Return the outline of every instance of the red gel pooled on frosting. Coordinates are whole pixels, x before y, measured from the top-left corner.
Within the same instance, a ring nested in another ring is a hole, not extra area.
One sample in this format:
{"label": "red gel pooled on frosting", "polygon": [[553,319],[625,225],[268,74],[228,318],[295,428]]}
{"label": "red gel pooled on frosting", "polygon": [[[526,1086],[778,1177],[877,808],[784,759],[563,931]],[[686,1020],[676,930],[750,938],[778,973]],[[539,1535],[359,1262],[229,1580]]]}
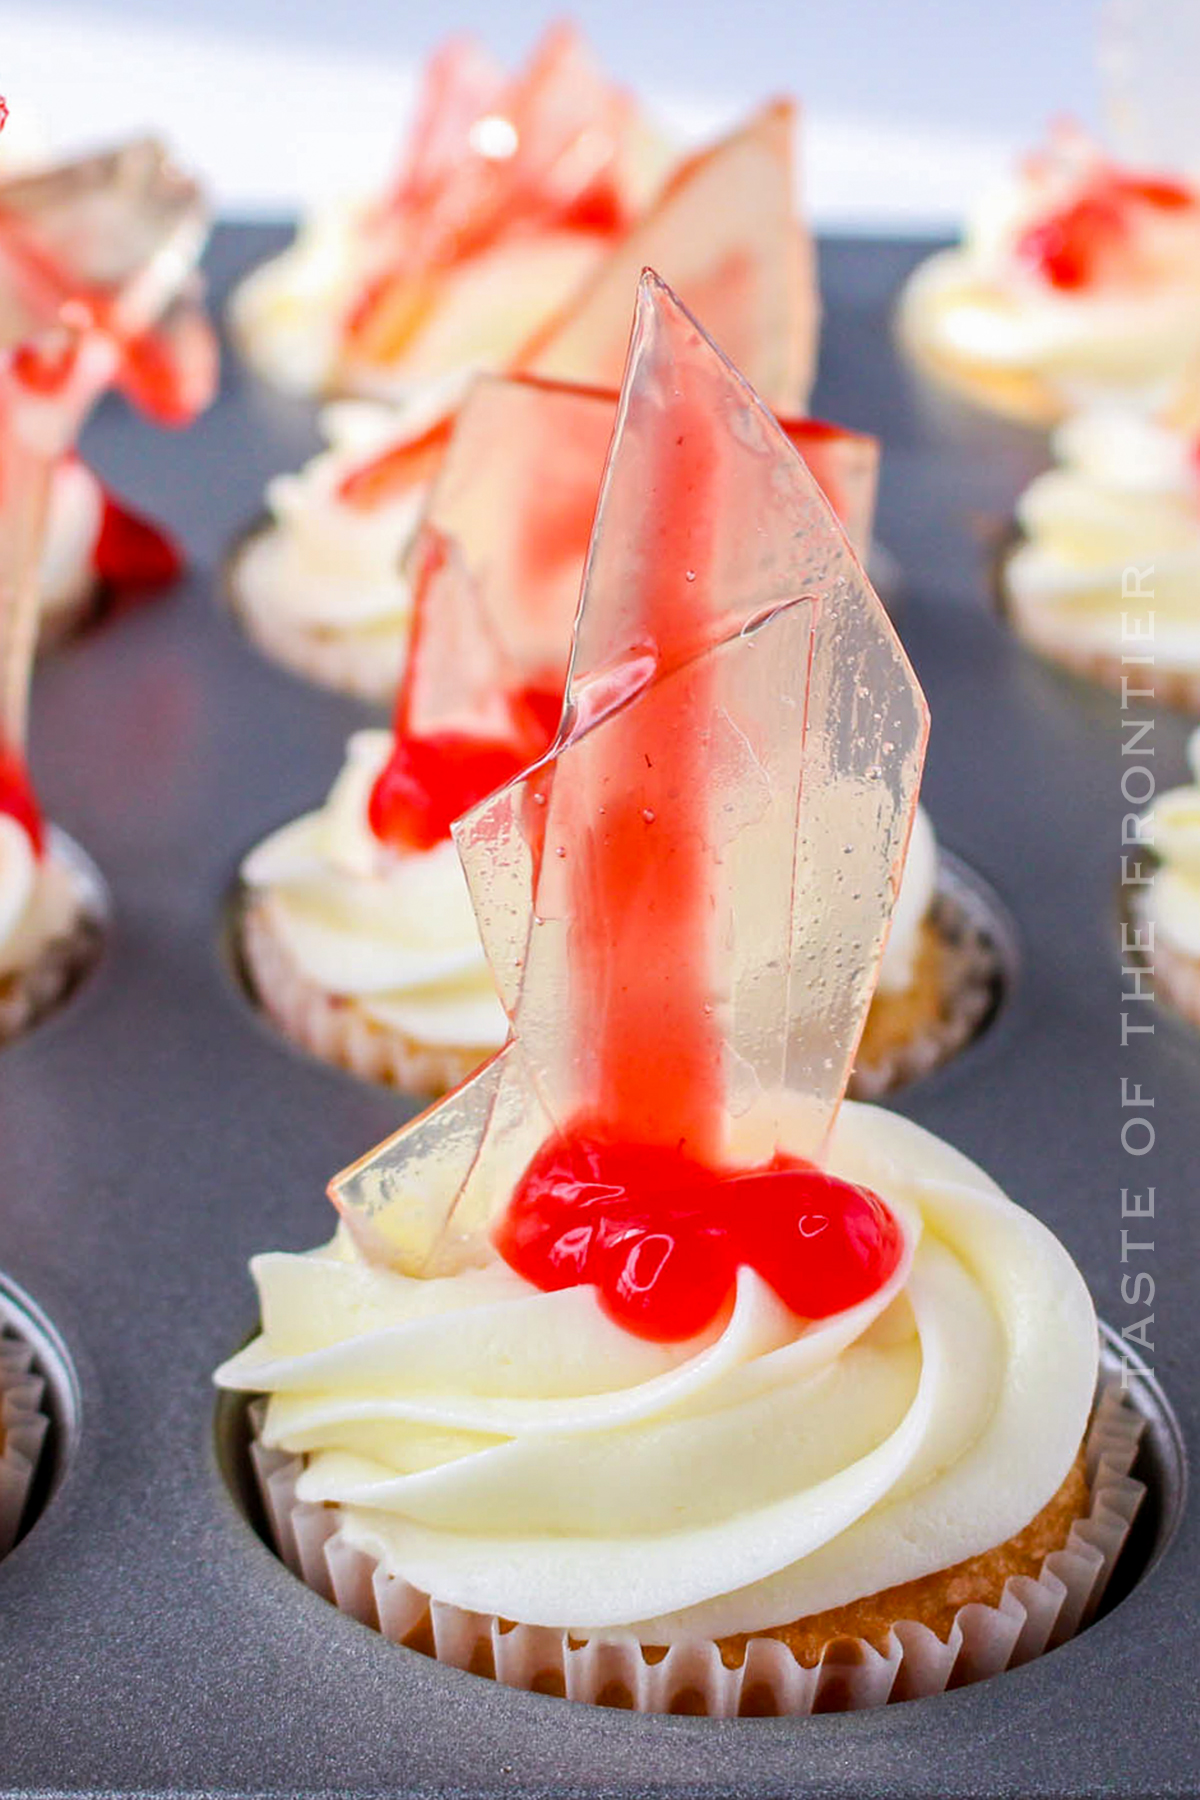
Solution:
{"label": "red gel pooled on frosting", "polygon": [[1114,171],[1101,171],[1076,200],[1026,228],[1015,245],[1017,258],[1033,268],[1052,286],[1064,291],[1079,291],[1098,281],[1130,240],[1139,208],[1162,212],[1176,212],[1195,205],[1196,195],[1184,185],[1163,178],[1130,176]]}
{"label": "red gel pooled on frosting", "polygon": [[803,1162],[777,1157],[769,1166],[748,1172],[718,1173],[671,1147],[613,1141],[582,1124],[543,1146],[524,1175],[495,1235],[498,1249],[510,1266],[544,1291],[593,1282],[610,1317],[640,1336],[674,1342],[700,1333],[731,1303],[738,1266],[753,1266],[792,1311],[808,1319],[824,1318],[856,1304],[878,1290],[897,1268],[904,1245],[898,1223],[879,1197]]}
{"label": "red gel pooled on frosting", "polygon": [[44,850],[44,825],[41,812],[23,759],[12,750],[0,750],[0,812],[16,820],[26,831],[37,854],[41,856]]}
{"label": "red gel pooled on frosting", "polygon": [[182,555],[172,539],[153,523],[131,510],[105,490],[100,529],[93,552],[93,566],[98,580],[119,593],[129,595],[146,593],[169,585],[179,577],[183,567]]}
{"label": "red gel pooled on frosting", "polygon": [[519,773],[529,760],[508,744],[445,731],[421,738],[398,735],[393,752],[373,787],[368,808],[369,825],[378,839],[399,849],[427,850],[448,837],[454,820]]}

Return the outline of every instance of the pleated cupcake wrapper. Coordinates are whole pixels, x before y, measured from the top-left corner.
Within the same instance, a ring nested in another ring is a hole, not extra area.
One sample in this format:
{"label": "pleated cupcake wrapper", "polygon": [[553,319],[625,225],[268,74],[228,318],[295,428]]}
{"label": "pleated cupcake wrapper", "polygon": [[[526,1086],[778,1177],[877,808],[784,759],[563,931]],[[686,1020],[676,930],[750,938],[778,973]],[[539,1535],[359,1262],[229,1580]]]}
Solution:
{"label": "pleated cupcake wrapper", "polygon": [[238,617],[249,636],[268,657],[308,681],[349,694],[368,703],[390,707],[395,698],[408,642],[408,622],[398,622],[395,630],[358,631],[305,626],[242,592],[238,577],[238,559],[253,537],[273,528],[265,524],[248,533],[227,562],[226,587]]}
{"label": "pleated cupcake wrapper", "polygon": [[253,994],[286,1037],[320,1059],[344,1068],[364,1079],[385,1082],[407,1093],[429,1097],[446,1092],[464,1080],[491,1052],[482,1048],[427,1044],[383,1025],[353,998],[331,994],[306,978],[279,940],[266,909],[249,896],[241,911],[239,940],[248,982]]}
{"label": "pleated cupcake wrapper", "polygon": [[984,927],[953,893],[942,888],[935,896],[930,914],[941,944],[940,976],[942,984],[939,1015],[905,1043],[898,1044],[884,1056],[869,1060],[860,1055],[851,1075],[848,1092],[855,1099],[873,1101],[941,1066],[974,1038],[995,1004],[1000,958],[995,944]]}
{"label": "pleated cupcake wrapper", "polygon": [[266,1402],[253,1402],[251,1455],[262,1500],[280,1557],[306,1584],[342,1610],[394,1642],[419,1648],[447,1665],[491,1677],[509,1686],[650,1713],[689,1712],[718,1717],[853,1710],[936,1694],[1022,1665],[1073,1636],[1094,1615],[1146,1489],[1131,1475],[1144,1421],[1113,1384],[1100,1394],[1085,1448],[1092,1499],[1088,1514],[1074,1523],[1064,1548],[1048,1555],[1038,1578],[1011,1577],[997,1606],[970,1604],[961,1608],[945,1643],[919,1621],[896,1621],[884,1653],[859,1638],[831,1640],[816,1667],[806,1668],[776,1639],[752,1638],[738,1667],[727,1666],[714,1642],[700,1638],[678,1642],[664,1652],[644,1650],[632,1633],[609,1632],[601,1637],[502,1621],[432,1599],[346,1540],[338,1507],[297,1501],[296,1487],[304,1460],[269,1448],[260,1441]]}
{"label": "pleated cupcake wrapper", "polygon": [[7,1553],[15,1542],[50,1422],[43,1408],[44,1381],[33,1368],[33,1348],[6,1328],[0,1328],[0,1557]]}
{"label": "pleated cupcake wrapper", "polygon": [[79,909],[70,929],[45,944],[33,964],[0,977],[0,1045],[35,1024],[67,995],[93,959],[99,947],[101,930],[101,906],[89,880],[80,878]]}

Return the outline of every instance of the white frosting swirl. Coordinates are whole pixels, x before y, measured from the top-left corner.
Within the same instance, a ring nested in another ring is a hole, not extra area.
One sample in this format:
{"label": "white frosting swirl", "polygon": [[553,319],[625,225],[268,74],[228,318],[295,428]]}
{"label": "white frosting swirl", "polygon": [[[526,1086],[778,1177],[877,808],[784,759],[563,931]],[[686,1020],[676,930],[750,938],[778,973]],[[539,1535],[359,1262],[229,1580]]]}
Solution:
{"label": "white frosting swirl", "polygon": [[428,1044],[487,1050],[501,1047],[508,1026],[479,938],[466,881],[453,844],[448,840],[425,852],[400,853],[380,843],[368,825],[369,793],[390,752],[393,738],[383,730],[357,732],[349,741],[346,762],[324,806],[286,825],[254,849],[242,864],[241,878],[269,910],[272,927],[291,958],[308,979],[327,992],[352,997],[374,1020]]}
{"label": "white frosting swirl", "polygon": [[39,577],[39,595],[42,617],[51,622],[70,612],[88,597],[96,581],[94,555],[103,517],[104,497],[99,482],[87,467],[75,458],[67,458],[55,466],[49,493],[48,510]]}
{"label": "white frosting swirl", "polygon": [[1094,158],[1069,152],[1062,157],[1031,158],[1025,168],[984,196],[968,223],[960,247],[934,255],[915,272],[905,292],[901,319],[912,342],[936,362],[941,358],[984,372],[1037,377],[1061,405],[1075,407],[1109,395],[1152,405],[1163,397],[1200,348],[1200,207],[1155,210],[1139,227],[1154,275],[1118,283],[1099,281],[1072,288],[1056,287],[1023,262],[1015,250],[1024,232],[1081,195],[1096,166]]}
{"label": "white frosting swirl", "polygon": [[72,870],[51,844],[43,857],[39,859],[24,828],[10,816],[0,812],[0,980],[34,966],[45,949],[71,932],[80,909],[79,888]]}
{"label": "white frosting swirl", "polygon": [[425,382],[447,376],[464,379],[473,371],[505,367],[530,339],[540,323],[567,302],[609,246],[601,235],[569,231],[547,232],[496,245],[441,276],[432,314],[395,366],[347,363],[341,325],[370,266],[362,226],[366,207],[341,205],[325,208],[306,219],[289,249],[252,272],[236,289],[229,312],[239,347],[253,367],[273,384],[295,393],[316,393],[334,387],[392,401],[401,400]]}
{"label": "white frosting swirl", "polygon": [[[1149,629],[1148,613],[1153,612],[1153,635],[1140,648],[1179,671],[1200,670],[1200,478],[1191,441],[1168,424],[1112,407],[1085,412],[1061,427],[1052,441],[1058,465],[1034,480],[1017,504],[1017,517],[1026,539],[1006,562],[1005,585],[1016,613],[1037,616],[1039,634],[1115,657],[1138,654],[1138,643],[1125,633]],[[1142,572],[1131,587],[1130,570]]]}
{"label": "white frosting swirl", "polygon": [[1196,785],[1184,786],[1160,794],[1142,818],[1142,841],[1152,848],[1159,865],[1148,888],[1144,892],[1140,909],[1143,917],[1153,923],[1156,936],[1185,957],[1200,960],[1200,728],[1189,738],[1188,759]]}
{"label": "white frosting swirl", "polygon": [[368,507],[348,504],[340,490],[346,477],[395,444],[416,435],[443,415],[459,390],[444,383],[430,384],[402,408],[363,402],[343,402],[324,408],[319,421],[328,446],[297,473],[277,476],[267,486],[265,500],[272,522],[250,538],[235,561],[233,581],[239,603],[254,615],[272,615],[306,631],[378,641],[390,656],[407,641],[413,598],[403,561],[416,533],[428,486],[413,484]]}
{"label": "white frosting swirl", "polygon": [[632,1337],[606,1317],[591,1286],[541,1293],[501,1263],[425,1281],[366,1264],[343,1232],[321,1251],[255,1259],[263,1334],[217,1373],[221,1385],[271,1394],[265,1441],[307,1457],[300,1498],[342,1505],[347,1535],[417,1587],[458,1606],[536,1624],[592,1630],[632,1627],[644,1643],[759,1629],[809,1615],[935,1571],[1003,1542],[1032,1519],[1062,1484],[1083,1438],[1097,1372],[1097,1330],[1087,1290],[1064,1248],[964,1157],[908,1121],[873,1107],[845,1103],[829,1151],[830,1170],[878,1191],[904,1223],[909,1254],[881,1295],[825,1322],[798,1321],[751,1270],[741,1270],[733,1315],[701,1339],[667,1346]]}

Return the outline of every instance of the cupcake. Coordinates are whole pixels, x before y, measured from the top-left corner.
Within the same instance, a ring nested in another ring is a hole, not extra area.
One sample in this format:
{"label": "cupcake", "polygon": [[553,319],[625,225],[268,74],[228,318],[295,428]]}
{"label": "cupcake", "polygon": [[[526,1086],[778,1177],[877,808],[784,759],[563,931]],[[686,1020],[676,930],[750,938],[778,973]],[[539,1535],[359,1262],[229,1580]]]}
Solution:
{"label": "cupcake", "polygon": [[1134,1439],[1112,1398],[1092,1421],[1097,1328],[1084,1283],[1061,1244],[963,1157],[910,1122],[842,1097],[877,973],[913,817],[928,723],[923,697],[880,605],[811,477],[768,413],[662,284],[647,274],[585,578],[563,721],[549,755],[461,822],[455,834],[512,1031],[505,1047],[466,1085],[333,1181],[339,1232],[323,1251],[255,1260],[263,1332],[216,1379],[269,1399],[257,1422],[255,1459],[279,1551],[318,1591],[410,1648],[517,1687],[638,1710],[726,1714],[830,1710],[934,1692],[1032,1658],[1084,1621],[1120,1546],[1138,1491],[1125,1474]]}
{"label": "cupcake", "polygon": [[1200,348],[1200,191],[1183,178],[1126,168],[1111,161],[1077,129],[1065,125],[1004,184],[983,199],[959,246],[926,260],[909,279],[899,306],[901,340],[921,371],[984,409],[1037,425],[1049,425],[1085,403],[1114,402],[1151,408],[1165,400]]}
{"label": "cupcake", "polygon": [[[502,1044],[508,1031],[450,837],[452,819],[546,747],[560,710],[579,584],[617,396],[530,378],[480,377],[459,411],[416,556],[419,645],[400,689],[392,732],[363,731],[351,738],[344,767],[323,807],[278,830],[249,854],[241,867],[240,958],[250,987],[284,1035],[323,1059],[418,1094],[450,1088]],[[901,1024],[919,1018],[922,1056],[969,1012],[967,993],[926,915],[934,900],[936,853],[926,824],[912,868],[919,889],[901,904],[888,956],[889,988],[906,1014],[879,1035],[872,1072],[877,1085],[890,1081],[918,1039]],[[872,439],[804,419],[785,427],[862,546],[869,542],[877,456]]]}
{"label": "cupcake", "polygon": [[1196,449],[1200,428],[1199,396],[1191,393],[1153,416],[1126,409],[1090,409],[1060,427],[1053,440],[1055,467],[1035,479],[1017,503],[1017,518],[1022,537],[1002,567],[1003,598],[1012,627],[1036,650],[1073,671],[1117,690],[1139,667],[1133,660],[1153,651],[1155,696],[1161,701],[1200,711],[1200,483],[1197,478]]}
{"label": "cupcake", "polygon": [[[250,534],[231,561],[229,588],[234,605],[251,636],[276,661],[306,677],[381,704],[394,699],[411,621],[411,582],[406,567],[421,513],[449,437],[464,384],[460,370],[421,382],[400,409],[342,402],[321,415],[328,447],[297,474],[277,477],[267,486],[267,520]],[[681,164],[643,216],[611,244],[593,276],[518,349],[485,360],[545,378],[609,389],[615,407],[627,332],[628,296],[645,264],[661,267],[783,416],[802,412],[813,370],[817,308],[810,247],[795,215],[792,109],[777,104]],[[846,464],[848,434],[835,432],[828,452],[819,422],[804,427],[806,452],[846,489],[843,515],[853,531],[873,498],[873,467],[863,451],[856,471]]]}
{"label": "cupcake", "polygon": [[1133,920],[1123,928],[1123,950],[1141,953],[1152,971],[1155,992],[1191,1021],[1200,1026],[1200,733],[1198,729],[1188,740],[1188,760],[1196,785],[1182,786],[1159,794],[1140,821],[1137,842],[1149,853],[1142,857],[1136,848],[1129,853],[1130,864],[1138,864],[1137,874],[1150,879],[1130,885]]}
{"label": "cupcake", "polygon": [[[12,337],[0,363],[0,668],[5,672],[0,699],[0,1040],[28,1026],[65,994],[94,950],[99,934],[99,888],[89,865],[44,823],[25,762],[29,677],[38,628],[39,599],[62,543],[46,540],[63,505],[63,465],[86,414],[107,387],[118,384],[158,417],[176,416],[207,383],[208,332],[186,287],[189,267],[204,243],[204,218],[198,192],[151,143],[132,146],[5,184],[0,195],[0,251]],[[142,523],[102,500],[90,558],[97,569],[145,546]]]}
{"label": "cupcake", "polygon": [[183,563],[177,547],[160,528],[143,518],[105,489],[93,472],[79,458],[67,457],[55,468],[51,482],[39,577],[39,644],[60,641],[108,607],[160,591],[179,577]]}
{"label": "cupcake", "polygon": [[628,94],[608,81],[575,28],[560,23],[548,28],[525,67],[510,78],[469,38],[450,38],[433,57],[422,76],[409,138],[391,186],[364,204],[330,206],[305,220],[291,248],[244,279],[231,302],[231,323],[239,348],[259,373],[279,387],[299,393],[357,393],[397,400],[417,385],[479,367],[504,365],[542,320],[564,302],[650,196],[663,164],[663,150]]}

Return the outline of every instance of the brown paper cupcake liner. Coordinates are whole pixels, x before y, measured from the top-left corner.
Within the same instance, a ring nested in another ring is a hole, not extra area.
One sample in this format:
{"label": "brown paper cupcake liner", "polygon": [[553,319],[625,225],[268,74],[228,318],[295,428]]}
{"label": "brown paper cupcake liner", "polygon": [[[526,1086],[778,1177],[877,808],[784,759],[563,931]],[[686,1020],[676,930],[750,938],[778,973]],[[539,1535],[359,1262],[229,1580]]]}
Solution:
{"label": "brown paper cupcake liner", "polygon": [[30,1490],[50,1421],[43,1408],[44,1382],[33,1367],[33,1348],[4,1325],[0,1329],[0,1557],[11,1549],[18,1535]]}
{"label": "brown paper cupcake liner", "polygon": [[316,985],[299,969],[273,928],[268,908],[250,898],[239,911],[239,949],[248,988],[285,1037],[314,1056],[368,1080],[384,1082],[410,1095],[427,1096],[442,1094],[457,1086],[493,1052],[485,1047],[429,1045],[380,1023],[353,997],[334,995]]}
{"label": "brown paper cupcake liner", "polygon": [[977,907],[969,905],[943,867],[939,871],[939,887],[927,919],[936,941],[936,1005],[924,1009],[916,1030],[906,1039],[889,1044],[883,1054],[871,1055],[868,1040],[860,1050],[847,1091],[856,1099],[875,1100],[943,1065],[972,1041],[994,1013],[999,1002],[1002,974],[999,946]]}
{"label": "brown paper cupcake liner", "polygon": [[349,694],[372,705],[391,707],[395,698],[407,645],[407,629],[401,626],[394,631],[356,632],[299,625],[262,602],[252,599],[238,579],[239,562],[249,545],[272,526],[265,524],[252,528],[232,551],[226,566],[225,586],[229,600],[246,633],[267,657],[308,681]]}
{"label": "brown paper cupcake liner", "polygon": [[77,888],[78,910],[70,928],[44,945],[36,960],[30,966],[0,976],[0,1046],[35,1024],[68,996],[97,956],[102,938],[105,904],[102,884],[87,859],[62,834],[51,830],[51,849],[69,863]]}
{"label": "brown paper cupcake liner", "polygon": [[776,1638],[752,1637],[740,1662],[731,1667],[713,1641],[698,1638],[679,1642],[665,1650],[643,1647],[632,1632],[608,1632],[602,1637],[520,1624],[470,1612],[432,1599],[346,1540],[339,1507],[298,1501],[295,1490],[304,1460],[262,1445],[265,1401],[251,1403],[251,1460],[276,1549],[292,1572],[331,1603],[391,1641],[516,1688],[648,1713],[688,1712],[717,1717],[805,1714],[858,1709],[933,1695],[1025,1663],[1070,1638],[1093,1618],[1146,1489],[1131,1474],[1144,1422],[1114,1383],[1100,1392],[1085,1446],[1091,1497],[1088,1514],[1075,1522],[1063,1548],[1046,1556],[1039,1577],[1011,1577],[995,1607],[976,1603],[961,1607],[945,1640],[917,1620],[896,1620],[882,1652],[861,1638],[831,1640],[814,1667],[806,1667]]}

